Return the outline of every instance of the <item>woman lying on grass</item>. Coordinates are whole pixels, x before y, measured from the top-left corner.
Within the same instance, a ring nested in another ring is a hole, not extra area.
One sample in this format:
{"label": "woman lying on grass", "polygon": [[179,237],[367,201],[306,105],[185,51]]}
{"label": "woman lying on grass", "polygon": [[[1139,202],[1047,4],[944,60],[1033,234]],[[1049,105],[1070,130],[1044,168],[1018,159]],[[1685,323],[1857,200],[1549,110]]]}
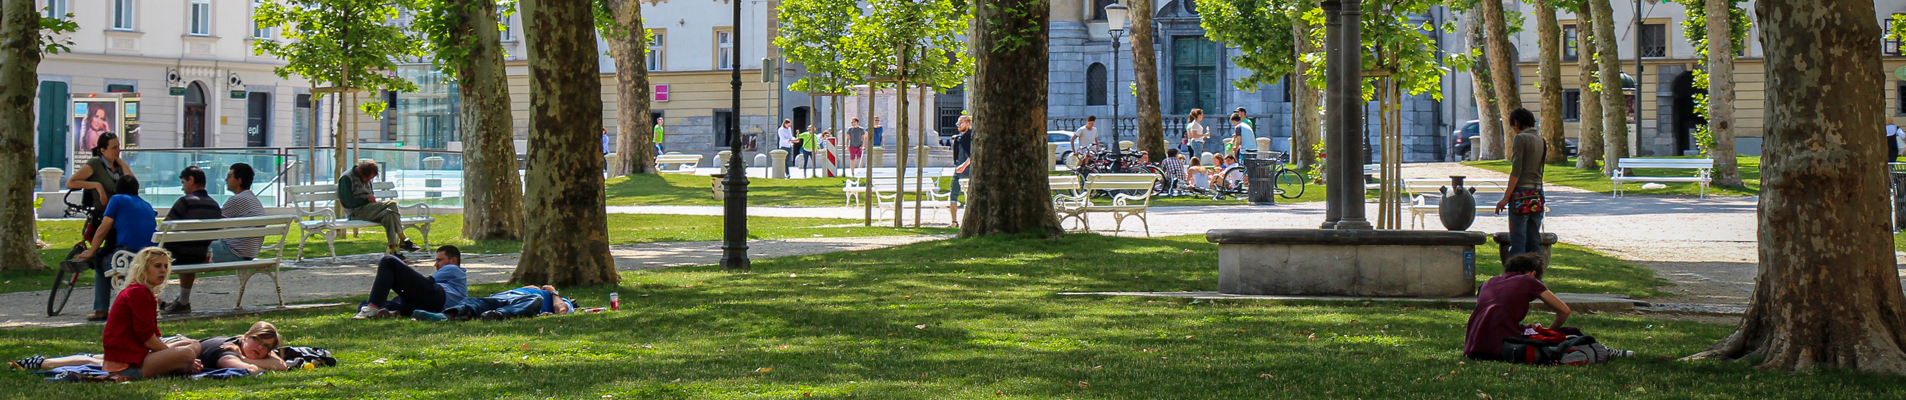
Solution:
{"label": "woman lying on grass", "polygon": [[[196,359],[198,364],[207,369],[220,368],[240,368],[255,374],[265,371],[284,371],[288,369],[285,363],[274,350],[282,346],[282,337],[278,336],[275,326],[268,322],[258,321],[243,335],[195,340],[180,335],[166,338],[162,340],[169,348],[197,348]],[[70,366],[104,366],[105,360],[101,354],[80,354],[71,356],[52,358],[37,356],[13,361],[8,364],[17,369],[32,370],[46,370]]]}

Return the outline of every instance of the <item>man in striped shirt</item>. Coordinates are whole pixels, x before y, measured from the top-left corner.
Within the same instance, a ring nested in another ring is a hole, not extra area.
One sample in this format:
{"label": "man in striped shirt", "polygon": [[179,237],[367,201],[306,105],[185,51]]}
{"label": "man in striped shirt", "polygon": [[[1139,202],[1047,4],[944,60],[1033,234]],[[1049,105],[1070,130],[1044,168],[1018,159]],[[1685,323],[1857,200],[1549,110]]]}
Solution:
{"label": "man in striped shirt", "polygon": [[[227,189],[237,193],[222,205],[220,212],[223,218],[253,217],[265,215],[264,209],[254,193],[250,191],[255,174],[250,164],[238,163],[231,166],[225,179]],[[211,263],[219,263],[253,259],[258,255],[263,241],[262,237],[212,240],[208,250]],[[174,301],[162,305],[163,311],[168,314],[191,313],[190,296],[196,277],[196,273],[179,273],[181,295]]]}

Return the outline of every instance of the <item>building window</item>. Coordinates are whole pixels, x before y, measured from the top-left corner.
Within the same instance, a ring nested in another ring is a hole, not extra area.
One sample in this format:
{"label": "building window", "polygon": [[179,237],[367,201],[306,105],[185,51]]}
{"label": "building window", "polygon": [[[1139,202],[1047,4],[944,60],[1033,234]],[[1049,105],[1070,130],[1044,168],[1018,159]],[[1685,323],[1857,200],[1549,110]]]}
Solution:
{"label": "building window", "polygon": [[134,0],[112,0],[114,4],[112,29],[119,30],[135,30],[134,24],[135,10]]}
{"label": "building window", "polygon": [[652,30],[653,41],[649,44],[646,62],[648,71],[664,71],[665,67],[664,63],[666,46],[666,37],[665,32],[658,30]]}
{"label": "building window", "polygon": [[[252,33],[253,38],[258,39],[272,39],[272,34],[271,27],[263,25],[258,22],[254,19],[252,23],[253,26]],[[252,3],[254,12],[254,16],[257,9],[263,6],[263,0],[254,0]]]}
{"label": "building window", "polygon": [[1112,0],[1090,0],[1092,20],[1095,21],[1105,21],[1107,17],[1105,12],[1105,8],[1116,1]]}
{"label": "building window", "polygon": [[1568,61],[1574,61],[1578,60],[1578,34],[1576,25],[1563,25],[1562,46],[1563,60]]}
{"label": "building window", "polygon": [[737,58],[734,52],[735,50],[734,32],[731,28],[727,30],[719,30],[716,32],[717,56],[717,69],[722,70],[729,70],[735,68],[735,63]]}
{"label": "building window", "polygon": [[47,0],[47,5],[42,17],[65,20],[68,13],[67,4],[67,0]]}
{"label": "building window", "polygon": [[211,33],[210,27],[211,19],[211,7],[210,0],[192,0],[190,4],[189,20],[189,34],[197,36],[209,36]]}
{"label": "building window", "polygon": [[136,86],[129,84],[108,84],[106,91],[109,93],[132,93],[136,92]]}
{"label": "building window", "polygon": [[1896,115],[1906,115],[1906,81],[1901,81],[1896,84],[1896,91],[1895,95],[1896,99]]}
{"label": "building window", "polygon": [[1581,93],[1579,89],[1568,89],[1563,92],[1563,117],[1566,122],[1574,122],[1579,121],[1581,112]]}
{"label": "building window", "polygon": [[1106,67],[1101,63],[1093,63],[1088,68],[1086,75],[1086,105],[1091,106],[1101,106],[1107,104],[1107,95],[1108,87]]}
{"label": "building window", "polygon": [[1658,58],[1667,56],[1667,26],[1664,24],[1643,24],[1640,38],[1642,57],[1647,58]]}
{"label": "building window", "polygon": [[510,21],[510,16],[499,16],[500,34],[500,40],[504,42],[511,42],[516,40],[514,36],[514,28]]}

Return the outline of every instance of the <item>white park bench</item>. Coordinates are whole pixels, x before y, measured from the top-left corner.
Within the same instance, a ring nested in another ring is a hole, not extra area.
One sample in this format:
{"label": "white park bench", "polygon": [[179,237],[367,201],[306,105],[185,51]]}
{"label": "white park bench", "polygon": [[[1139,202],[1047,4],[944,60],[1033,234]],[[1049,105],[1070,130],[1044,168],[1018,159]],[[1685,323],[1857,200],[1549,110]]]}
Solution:
{"label": "white park bench", "polygon": [[[1412,215],[1412,228],[1428,225],[1424,222],[1426,215],[1440,212],[1439,204],[1429,204],[1425,195],[1433,193],[1441,194],[1440,188],[1451,186],[1451,178],[1411,178],[1403,180],[1405,189],[1412,197],[1412,202],[1407,207]],[[1504,178],[1468,178],[1464,180],[1465,188],[1474,188],[1476,195],[1475,208],[1477,213],[1493,212],[1495,201],[1500,196],[1485,196],[1484,193],[1499,194],[1505,192],[1508,179]]]}
{"label": "white park bench", "polygon": [[[236,298],[235,308],[242,308],[242,300],[251,277],[258,273],[265,273],[272,278],[280,307],[284,307],[279,271],[284,248],[285,236],[296,217],[287,215],[221,219],[164,221],[159,223],[153,236],[154,246],[162,246],[168,243],[244,238],[277,238],[276,244],[261,248],[258,259],[185,265],[173,265],[171,274],[202,273],[225,271],[237,271],[240,286]],[[126,274],[135,255],[126,251],[115,252],[112,262],[113,268],[107,275],[113,278],[112,284],[118,290],[126,285]],[[265,258],[265,251],[277,251],[273,257]]]}
{"label": "white park bench", "polygon": [[670,173],[691,174],[696,172],[696,167],[702,159],[704,155],[696,154],[682,154],[673,152],[668,154],[657,156],[655,161],[657,171],[661,173]]}
{"label": "white park bench", "polygon": [[[1082,230],[1089,231],[1089,213],[1110,213],[1114,219],[1116,224],[1115,231],[1122,231],[1122,220],[1129,217],[1136,217],[1144,224],[1146,235],[1149,236],[1149,227],[1147,219],[1147,210],[1155,183],[1161,177],[1155,174],[1137,173],[1100,173],[1087,176],[1081,186],[1081,192],[1074,195],[1055,195],[1054,200],[1055,212],[1059,213],[1061,225],[1067,219],[1077,219]],[[1122,193],[1114,194],[1110,205],[1093,201],[1093,192],[1102,191],[1132,191],[1140,194]]]}
{"label": "white park bench", "polygon": [[[1711,171],[1713,167],[1713,160],[1704,158],[1676,159],[1660,158],[1622,158],[1618,160],[1614,175],[1610,178],[1613,184],[1613,195],[1617,197],[1621,196],[1623,182],[1690,182],[1697,183],[1701,186],[1700,197],[1704,198],[1711,181]],[[1628,170],[1641,168],[1652,169],[1680,169],[1693,170],[1693,176],[1633,176],[1634,172]]]}
{"label": "white park bench", "polygon": [[[332,255],[331,259],[335,261],[337,255],[335,241],[342,231],[366,228],[381,228],[380,224],[369,221],[351,220],[337,215],[332,207],[338,199],[336,184],[286,186],[287,195],[296,212],[301,233],[298,256],[301,261],[306,241],[313,236],[320,236],[325,239]],[[423,239],[423,247],[428,250],[430,225],[435,222],[426,204],[399,205],[401,227],[418,230]],[[373,182],[373,195],[381,200],[391,200],[397,197],[393,182]]]}
{"label": "white park bench", "polygon": [[[895,212],[896,208],[912,208],[916,207],[924,209],[940,208],[947,209],[950,213],[957,209],[958,203],[951,200],[951,193],[939,191],[938,177],[917,177],[913,176],[899,177],[884,177],[876,176],[869,180],[875,195],[875,206],[884,213]],[[902,194],[913,194],[922,198],[916,200],[908,199]],[[896,201],[905,203],[897,206]]]}
{"label": "white park bench", "polygon": [[1075,195],[1082,189],[1082,182],[1078,175],[1049,175],[1048,178],[1050,191],[1061,192],[1071,195]]}

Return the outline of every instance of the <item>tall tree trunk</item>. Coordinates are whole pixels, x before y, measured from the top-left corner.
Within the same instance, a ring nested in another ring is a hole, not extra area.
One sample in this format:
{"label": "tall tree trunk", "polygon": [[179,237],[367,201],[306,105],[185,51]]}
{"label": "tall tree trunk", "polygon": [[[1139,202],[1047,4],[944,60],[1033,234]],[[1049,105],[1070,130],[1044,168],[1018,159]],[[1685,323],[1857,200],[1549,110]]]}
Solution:
{"label": "tall tree trunk", "polygon": [[972,185],[960,236],[971,237],[985,235],[1027,233],[1053,237],[1063,232],[1053,213],[1045,166],[1025,161],[1045,159],[1044,131],[1048,102],[1046,90],[1023,90],[1046,87],[1048,82],[1048,27],[1050,4],[1048,0],[982,0],[973,10],[975,21],[980,21],[972,42],[976,53],[973,95],[975,140],[971,163]]}
{"label": "tall tree trunk", "polygon": [[1539,130],[1546,143],[1544,162],[1548,164],[1559,164],[1567,161],[1563,114],[1562,84],[1560,67],[1562,62],[1562,50],[1561,29],[1556,16],[1555,0],[1536,0],[1537,23],[1540,51],[1540,58],[1538,70],[1540,83],[1538,87],[1542,110],[1540,114]]}
{"label": "tall tree trunk", "polygon": [[1512,129],[1506,118],[1516,109],[1522,107],[1517,83],[1519,72],[1516,66],[1516,57],[1509,41],[1505,19],[1504,8],[1500,0],[1480,0],[1478,5],[1484,21],[1484,31],[1485,50],[1491,70],[1492,88],[1496,95],[1495,101],[1504,130],[1502,140],[1490,144],[1490,149],[1505,158],[1513,157],[1513,146],[1506,145],[1518,132],[1510,132]]}
{"label": "tall tree trunk", "polygon": [[612,13],[621,32],[604,38],[609,45],[616,66],[619,105],[617,120],[621,130],[617,146],[618,163],[613,170],[613,175],[649,173],[656,174],[653,119],[649,117],[651,108],[650,85],[647,75],[646,52],[648,47],[640,0],[611,0]]}
{"label": "tall tree trunk", "polygon": [[498,29],[492,21],[498,20],[495,2],[486,0],[458,0],[460,17],[454,19],[463,25],[456,32],[465,38],[461,42],[474,44],[467,62],[456,70],[461,90],[458,95],[464,106],[460,111],[462,136],[465,142],[463,180],[466,203],[462,235],[473,240],[520,240],[523,229],[523,204],[522,185],[512,144],[512,124],[506,76]]}
{"label": "tall tree trunk", "polygon": [[[1293,146],[1300,157],[1299,168],[1317,164],[1316,152],[1312,147],[1320,141],[1320,120],[1319,113],[1322,95],[1318,90],[1306,83],[1308,72],[1313,66],[1302,59],[1301,55],[1319,51],[1310,37],[1313,28],[1305,21],[1299,18],[1293,20],[1296,53],[1300,54],[1296,61],[1296,67],[1289,83],[1294,94],[1292,125],[1293,135],[1299,143]],[[1315,2],[1299,2],[1299,10],[1306,11],[1316,8]]]}
{"label": "tall tree trunk", "polygon": [[1576,30],[1577,34],[1580,95],[1578,97],[1580,104],[1578,153],[1577,168],[1584,170],[1599,170],[1602,153],[1602,115],[1603,109],[1602,98],[1592,87],[1597,78],[1598,68],[1595,56],[1596,42],[1602,39],[1593,35],[1592,16],[1585,2],[1576,8],[1577,20]]}
{"label": "tall tree trunk", "polygon": [[521,3],[525,16],[530,63],[531,109],[526,234],[521,261],[511,280],[517,283],[580,286],[617,283],[620,279],[608,250],[605,199],[600,141],[602,101],[593,18],[590,0],[528,0]]}
{"label": "tall tree trunk", "polygon": [[[1477,152],[1477,159],[1482,160],[1503,159],[1504,155],[1503,115],[1497,105],[1496,93],[1493,89],[1493,72],[1488,61],[1489,56],[1484,53],[1483,58],[1472,66],[1472,81],[1478,112],[1479,134],[1480,143],[1471,143],[1473,152]],[[1469,28],[1468,39],[1469,46],[1472,50],[1486,47],[1485,31],[1480,10],[1471,10],[1465,14],[1466,24]]]}
{"label": "tall tree trunk", "polygon": [[1167,147],[1164,140],[1160,103],[1158,70],[1152,25],[1155,7],[1153,0],[1132,0],[1130,12],[1132,17],[1130,25],[1135,84],[1135,105],[1137,113],[1137,149],[1148,154],[1153,162],[1162,161]]}
{"label": "tall tree trunk", "polygon": [[1894,374],[1906,373],[1906,295],[1902,295],[1887,219],[1871,217],[1888,213],[1887,176],[1881,160],[1885,147],[1872,127],[1883,125],[1883,71],[1878,53],[1870,49],[1882,36],[1877,24],[1845,22],[1873,19],[1874,3],[1863,0],[1763,0],[1757,3],[1767,70],[1765,179],[1759,207],[1760,273],[1749,309],[1735,332],[1692,359],[1754,360],[1763,369],[1795,370],[1825,367]]}
{"label": "tall tree trunk", "polygon": [[1628,107],[1620,78],[1622,65],[1618,53],[1619,49],[1613,25],[1612,7],[1609,0],[1587,0],[1592,13],[1592,22],[1594,26],[1597,50],[1595,56],[1602,90],[1603,126],[1603,166],[1602,171],[1605,176],[1612,176],[1620,158],[1628,157]]}
{"label": "tall tree trunk", "polygon": [[33,206],[35,172],[34,165],[34,114],[32,107],[37,89],[37,68],[42,60],[38,11],[33,0],[5,0],[0,5],[0,104],[4,104],[0,117],[0,270],[45,269],[35,247],[38,238]]}
{"label": "tall tree trunk", "polygon": [[1726,187],[1744,187],[1739,169],[1735,146],[1735,136],[1732,126],[1735,95],[1732,73],[1734,53],[1730,28],[1732,0],[1706,0],[1706,17],[1705,23],[1708,58],[1708,98],[1707,127],[1716,144],[1709,155],[1715,160],[1714,185]]}

